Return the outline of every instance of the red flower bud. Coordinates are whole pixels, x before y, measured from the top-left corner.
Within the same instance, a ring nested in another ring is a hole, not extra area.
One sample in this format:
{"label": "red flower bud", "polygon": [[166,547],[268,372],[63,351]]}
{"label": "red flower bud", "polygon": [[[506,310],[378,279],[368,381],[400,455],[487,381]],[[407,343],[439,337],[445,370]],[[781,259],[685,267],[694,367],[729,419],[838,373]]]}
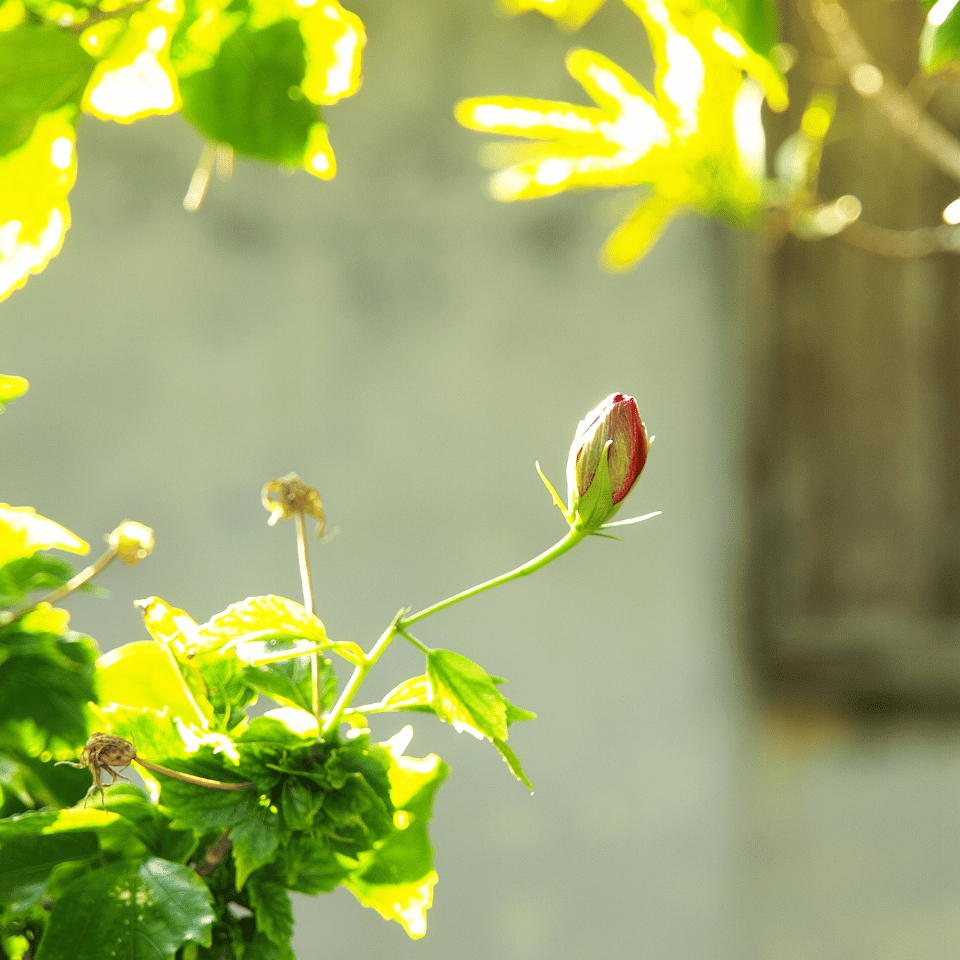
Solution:
{"label": "red flower bud", "polygon": [[634,398],[617,393],[610,396],[589,413],[579,425],[570,452],[567,471],[570,511],[571,517],[578,513],[581,523],[595,530],[612,517],[639,477],[647,458],[648,438]]}

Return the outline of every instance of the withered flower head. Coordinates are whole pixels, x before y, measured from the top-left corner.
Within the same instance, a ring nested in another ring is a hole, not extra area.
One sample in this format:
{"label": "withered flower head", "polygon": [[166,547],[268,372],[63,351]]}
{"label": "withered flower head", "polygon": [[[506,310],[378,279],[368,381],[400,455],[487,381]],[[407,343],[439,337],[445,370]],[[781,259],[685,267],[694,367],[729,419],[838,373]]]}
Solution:
{"label": "withered flower head", "polygon": [[273,480],[265,484],[262,493],[262,501],[265,508],[272,513],[267,522],[272,526],[280,519],[289,519],[296,514],[312,516],[317,522],[317,537],[322,536],[326,523],[322,500],[317,490],[301,481],[295,472]]}

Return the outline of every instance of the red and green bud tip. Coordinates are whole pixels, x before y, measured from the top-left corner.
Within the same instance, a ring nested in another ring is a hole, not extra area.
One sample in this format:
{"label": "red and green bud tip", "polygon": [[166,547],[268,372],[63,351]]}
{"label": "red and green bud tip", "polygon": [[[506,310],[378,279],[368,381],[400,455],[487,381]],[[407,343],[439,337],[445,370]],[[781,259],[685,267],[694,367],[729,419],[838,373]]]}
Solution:
{"label": "red and green bud tip", "polygon": [[645,464],[648,448],[648,437],[634,398],[618,393],[609,396],[580,422],[570,451],[567,470],[569,498],[569,514],[573,522],[593,532],[612,517],[637,480]]}

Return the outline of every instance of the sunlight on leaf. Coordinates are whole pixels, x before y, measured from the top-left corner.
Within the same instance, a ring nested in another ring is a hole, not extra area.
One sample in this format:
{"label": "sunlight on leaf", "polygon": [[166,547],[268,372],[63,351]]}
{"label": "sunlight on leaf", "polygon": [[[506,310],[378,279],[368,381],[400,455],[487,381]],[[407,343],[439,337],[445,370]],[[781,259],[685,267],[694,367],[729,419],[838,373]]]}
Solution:
{"label": "sunlight on leaf", "polygon": [[29,387],[28,381],[22,377],[10,375],[0,375],[0,412],[6,403],[24,394]]}
{"label": "sunlight on leaf", "polygon": [[168,710],[171,716],[183,718],[187,722],[196,722],[198,718],[196,703],[188,696],[181,677],[160,645],[150,641],[137,641],[122,646],[100,657],[97,663],[97,681],[101,703],[106,706],[113,703],[139,709],[148,709],[162,713]]}
{"label": "sunlight on leaf", "polygon": [[606,0],[500,0],[500,6],[507,14],[516,14],[536,10],[554,19],[565,29],[573,31],[580,28],[603,4]]}
{"label": "sunlight on leaf", "polygon": [[161,115],[177,111],[181,105],[176,76],[170,64],[169,53],[172,36],[183,13],[182,3],[171,0],[156,0],[130,16],[127,27],[119,37],[111,37],[100,23],[85,34],[87,49],[95,51],[105,48],[104,58],[98,63],[82,99],[82,109],[102,119],[127,123],[152,115]]}
{"label": "sunlight on leaf", "polygon": [[0,502],[0,567],[17,558],[31,556],[39,550],[60,549],[83,555],[89,551],[89,545],[64,527],[39,515],[30,507],[12,507]]}
{"label": "sunlight on leaf", "polygon": [[25,283],[30,273],[39,273],[59,251],[71,220],[67,197],[76,177],[75,130],[76,107],[69,105],[39,117],[28,140],[21,146],[0,157],[0,301]]}
{"label": "sunlight on leaf", "polygon": [[602,258],[611,269],[624,269],[636,263],[675,214],[687,208],[744,224],[755,223],[766,202],[755,164],[740,157],[734,109],[746,73],[760,84],[771,108],[782,111],[787,105],[785,82],[771,62],[748,47],[743,39],[711,11],[680,12],[680,4],[665,5],[658,0],[634,0],[629,4],[646,29],[657,66],[652,94],[621,68],[596,52],[580,49],[567,56],[567,69],[595,102],[595,107],[509,96],[471,99],[458,104],[455,116],[464,127],[534,140],[513,150],[512,163],[492,178],[491,191],[500,200],[530,199],[584,187],[646,187],[638,203],[609,240]]}

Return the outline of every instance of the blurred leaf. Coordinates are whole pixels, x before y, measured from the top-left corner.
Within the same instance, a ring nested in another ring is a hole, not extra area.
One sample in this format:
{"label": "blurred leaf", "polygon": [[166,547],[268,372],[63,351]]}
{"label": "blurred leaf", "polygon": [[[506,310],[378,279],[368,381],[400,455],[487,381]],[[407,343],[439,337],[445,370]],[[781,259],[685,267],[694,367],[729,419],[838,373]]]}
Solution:
{"label": "blurred leaf", "polygon": [[0,157],[25,144],[31,136],[39,118],[68,104],[75,106],[95,66],[95,61],[81,48],[76,35],[52,26],[41,26],[27,22],[0,34]]}
{"label": "blurred leaf", "polygon": [[312,895],[323,892],[330,892],[336,888],[349,871],[330,849],[322,837],[312,838],[302,835],[296,836],[283,848],[281,860],[285,873],[285,882],[288,888],[303,893]]}
{"label": "blurred leaf", "polygon": [[106,46],[103,57],[96,65],[81,104],[84,111],[103,119],[128,123],[148,116],[172,113],[181,107],[176,75],[170,65],[169,50],[172,36],[182,16],[182,4],[161,0],[151,0],[125,20],[106,21],[110,27],[99,24],[84,33],[84,39],[94,47]]}
{"label": "blurred leaf", "polygon": [[[211,925],[215,919],[210,892],[201,878],[190,868],[158,858],[152,858],[144,862],[121,860],[92,871],[72,883],[55,903],[36,960],[101,960],[108,956],[169,958],[183,944],[190,941],[209,946],[211,939]],[[78,931],[90,929],[91,917],[96,919],[95,933],[90,936],[78,936]]]}
{"label": "blurred leaf", "polygon": [[279,882],[253,875],[246,888],[251,908],[254,912],[258,931],[262,933],[278,946],[289,944],[293,931],[293,912],[290,896],[286,888]]}
{"label": "blurred leaf", "polygon": [[15,740],[26,722],[37,735],[37,743],[23,748],[27,755],[38,756],[41,749],[68,755],[81,747],[87,739],[91,717],[87,703],[97,698],[93,679],[97,645],[88,638],[77,635],[63,636],[44,633],[24,633],[16,623],[0,631],[0,659],[6,654],[0,670],[0,739],[11,737]]}
{"label": "blurred leaf", "polygon": [[[11,561],[0,569],[0,608],[8,606],[25,599],[28,593],[35,591],[51,591],[65,585],[76,573],[75,568],[59,558],[38,552],[28,557],[22,557]],[[89,582],[79,588],[78,592],[91,593],[102,596],[107,592]]]}
{"label": "blurred leaf", "polygon": [[919,58],[920,64],[929,74],[955,66],[960,59],[960,10],[954,2],[941,0],[931,5],[925,2],[924,6],[929,8],[926,21],[921,33]]}
{"label": "blurred leaf", "polygon": [[[56,548],[82,554],[89,552],[89,545],[64,527],[39,515],[31,507],[13,507],[0,502],[0,568],[12,560],[32,555],[39,550]],[[4,188],[2,179],[0,179],[0,196]]]}
{"label": "blurred leaf", "polygon": [[0,375],[0,413],[5,404],[25,393],[29,387],[28,381],[22,377],[11,375]]}
{"label": "blurred leaf", "polygon": [[[70,213],[67,196],[76,179],[75,122],[78,109],[72,104],[39,116],[28,141],[0,157],[0,301],[25,283],[29,275],[43,270],[51,258],[58,253],[70,223]],[[0,563],[12,559],[0,553]]]}
{"label": "blurred leaf", "polygon": [[183,863],[197,846],[193,828],[173,828],[169,818],[136,787],[131,784],[118,784],[109,791],[109,810],[131,824],[138,837],[150,853],[166,860]]}
{"label": "blurred leaf", "polygon": [[112,813],[91,809],[33,812],[0,820],[0,903],[15,910],[23,910],[41,896],[51,872],[57,866],[68,861],[89,861],[99,853],[100,839],[110,833],[126,833],[130,829]]}
{"label": "blurred leaf", "polygon": [[[218,54],[209,67],[181,77],[180,85],[184,115],[212,141],[229,143],[239,155],[297,166],[303,165],[310,129],[321,120],[318,108],[304,96],[300,87],[305,73],[304,45],[297,23],[286,19],[262,29],[253,29],[244,23],[223,40]],[[299,97],[290,93],[293,88],[300,91]]]}
{"label": "blurred leaf", "polygon": [[[777,68],[713,11],[692,0],[665,5],[656,0],[628,0],[647,32],[656,65],[653,95],[614,62],[589,50],[574,50],[567,56],[567,69],[597,104],[589,108],[574,104],[508,96],[479,98],[460,102],[455,113],[460,123],[473,129],[525,138],[535,142],[500,149],[507,167],[495,175],[490,186],[495,198],[506,201],[548,196],[579,187],[645,187],[636,206],[609,240],[602,256],[607,267],[619,270],[636,264],[674,214],[688,208],[750,226],[760,218],[765,202],[760,179],[740,154],[734,121],[734,107],[746,74],[760,83],[773,110],[787,107],[786,83]],[[723,5],[732,22],[733,6]]]}

